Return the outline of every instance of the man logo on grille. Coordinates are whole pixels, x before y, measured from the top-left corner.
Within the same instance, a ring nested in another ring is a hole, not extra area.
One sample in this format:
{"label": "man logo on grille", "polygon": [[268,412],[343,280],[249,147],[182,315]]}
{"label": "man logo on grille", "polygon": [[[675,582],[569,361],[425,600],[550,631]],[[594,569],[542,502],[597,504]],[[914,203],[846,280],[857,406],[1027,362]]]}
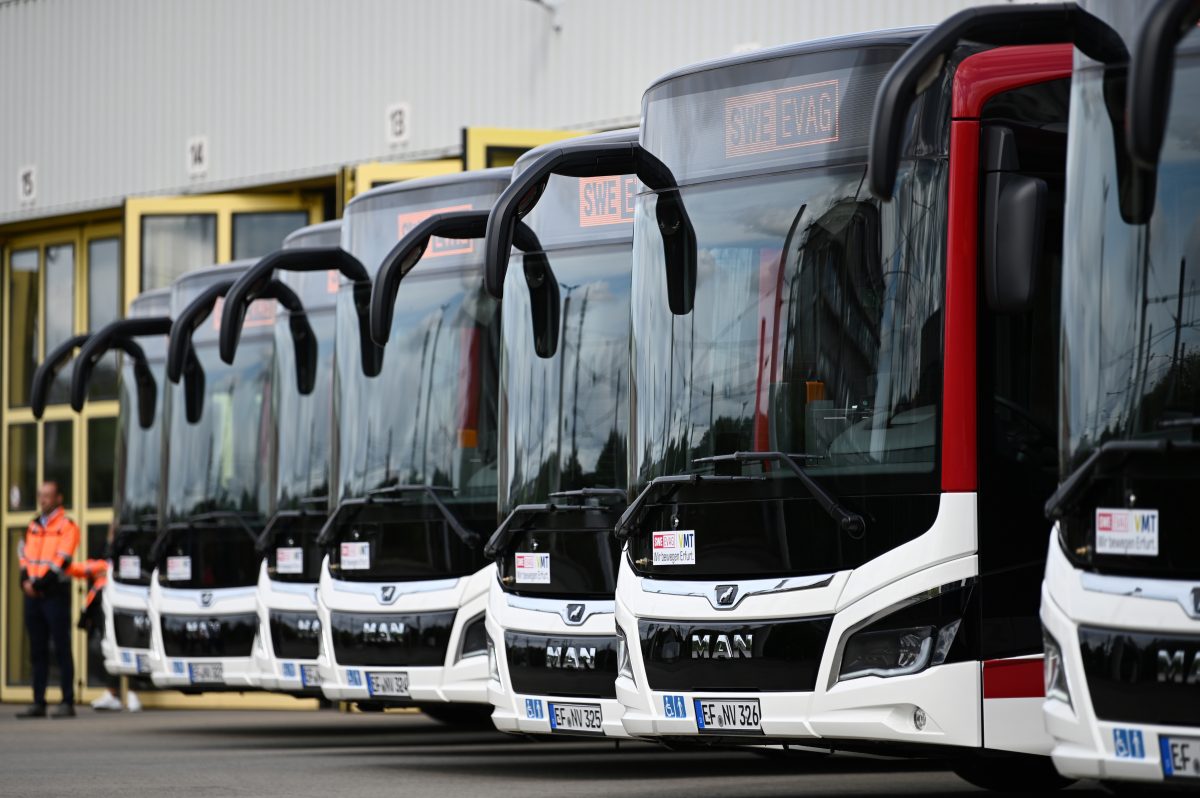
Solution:
{"label": "man logo on grille", "polygon": [[586,607],[584,604],[567,604],[567,619],[570,624],[578,624],[582,622]]}
{"label": "man logo on grille", "polygon": [[200,598],[200,602],[202,606],[207,607],[211,605],[213,600],[213,596],[212,592],[205,591],[201,593]]}
{"label": "man logo on grille", "polygon": [[395,597],[396,589],[395,585],[386,585],[381,587],[380,594],[381,602],[385,603],[389,603],[393,601]]}
{"label": "man logo on grille", "polygon": [[725,607],[732,606],[738,594],[738,586],[735,584],[719,585],[716,588],[716,593],[717,605]]}
{"label": "man logo on grille", "polygon": [[1193,604],[1193,614],[1200,616],[1200,587],[1194,588],[1191,593]]}

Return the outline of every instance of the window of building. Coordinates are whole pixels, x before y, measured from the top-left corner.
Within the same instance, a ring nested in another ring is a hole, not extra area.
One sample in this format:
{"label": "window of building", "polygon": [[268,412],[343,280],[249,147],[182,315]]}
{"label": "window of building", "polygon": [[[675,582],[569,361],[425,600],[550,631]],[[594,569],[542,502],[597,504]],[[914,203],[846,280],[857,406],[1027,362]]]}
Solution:
{"label": "window of building", "polygon": [[[121,264],[119,238],[114,237],[91,239],[87,245],[87,275],[88,283],[87,328],[93,332],[121,317],[122,292],[121,287]],[[109,352],[95,367],[89,387],[88,400],[117,399],[117,361],[115,353]]]}
{"label": "window of building", "polygon": [[306,211],[293,211],[291,212],[256,212],[234,213],[232,219],[232,234],[233,259],[259,258],[280,248],[285,237],[292,232],[308,224],[310,214]]}
{"label": "window of building", "polygon": [[217,214],[175,214],[171,215],[147,215],[141,221],[141,289],[145,291],[169,286],[177,277],[189,271],[217,263]]}
{"label": "window of building", "polygon": [[15,407],[28,406],[30,397],[30,382],[40,358],[38,337],[39,327],[38,310],[40,306],[39,295],[39,249],[33,248],[13,251],[11,255],[8,287],[9,313],[8,347],[7,358],[9,373],[9,405]]}
{"label": "window of building", "polygon": [[[74,333],[75,308],[74,303],[75,273],[75,244],[58,244],[45,247],[45,280],[43,300],[43,316],[45,320],[45,352],[49,352],[69,339]],[[48,402],[56,404],[68,401],[71,372],[69,368],[62,368],[55,377],[48,392]]]}

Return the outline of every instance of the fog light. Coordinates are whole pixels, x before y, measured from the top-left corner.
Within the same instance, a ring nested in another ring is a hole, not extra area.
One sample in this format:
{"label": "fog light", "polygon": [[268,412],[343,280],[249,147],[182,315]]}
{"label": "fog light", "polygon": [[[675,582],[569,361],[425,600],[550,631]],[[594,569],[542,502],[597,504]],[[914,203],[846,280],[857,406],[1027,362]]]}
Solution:
{"label": "fog light", "polygon": [[1044,685],[1046,698],[1062,701],[1071,707],[1071,701],[1061,648],[1054,637],[1043,628],[1044,652]]}
{"label": "fog light", "polygon": [[927,717],[925,712],[922,708],[918,707],[914,709],[913,720],[914,725],[917,731],[921,731],[925,728],[927,721]]}
{"label": "fog light", "polygon": [[486,644],[489,673],[489,678],[493,681],[499,682],[500,678],[496,650],[493,641],[488,634]]}

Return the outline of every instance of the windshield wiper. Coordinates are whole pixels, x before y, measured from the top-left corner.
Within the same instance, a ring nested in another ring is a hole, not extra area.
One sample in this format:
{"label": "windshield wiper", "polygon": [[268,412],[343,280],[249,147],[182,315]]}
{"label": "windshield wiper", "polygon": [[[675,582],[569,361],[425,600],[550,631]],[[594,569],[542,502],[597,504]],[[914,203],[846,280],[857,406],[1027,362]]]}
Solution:
{"label": "windshield wiper", "polygon": [[241,528],[257,546],[258,536],[247,522],[247,516],[259,520],[258,514],[250,514],[232,510],[223,510],[200,513],[190,516],[183,520],[171,523],[166,526],[155,541],[151,549],[151,561],[157,562],[168,537],[173,532],[192,529],[199,525],[211,525],[221,527]]}
{"label": "windshield wiper", "polygon": [[[266,551],[274,535],[276,527],[285,519],[294,519],[325,518],[326,514],[324,511],[301,508],[297,509],[279,510],[273,514],[256,540],[256,548],[260,551]],[[323,502],[324,497],[320,497]]]}
{"label": "windshield wiper", "polygon": [[1159,429],[1184,428],[1191,428],[1200,427],[1200,416],[1185,417],[1161,420],[1158,424]]}
{"label": "windshield wiper", "polygon": [[[612,512],[628,500],[625,490],[617,489],[585,488],[576,490],[554,492],[550,494],[550,502],[538,504],[522,504],[514,508],[500,525],[484,547],[484,556],[492,560],[498,559],[507,545],[516,534],[529,528],[532,520],[537,517],[549,513],[577,511],[588,512]],[[582,500],[578,503],[555,502],[554,499]]]}
{"label": "windshield wiper", "polygon": [[[726,462],[780,462],[793,472],[821,507],[837,524],[840,530],[857,540],[865,534],[865,521],[861,515],[847,509],[830,493],[810,476],[805,469],[796,462],[792,455],[781,452],[734,452],[734,453],[693,459],[694,464]],[[766,476],[734,476],[718,475],[704,476],[693,474],[662,477],[654,479],[622,516],[614,529],[614,535],[620,540],[626,540],[633,528],[640,523],[651,498],[661,501],[684,484],[717,481],[766,481]],[[811,457],[802,453],[799,457]]]}
{"label": "windshield wiper", "polygon": [[1110,441],[1103,444],[1091,453],[1088,458],[1064,479],[1057,490],[1047,501],[1044,509],[1046,517],[1053,521],[1061,520],[1067,509],[1092,482],[1101,468],[1112,466],[1134,455],[1151,455],[1164,456],[1173,452],[1200,452],[1200,443],[1174,441],[1166,438],[1155,440]]}
{"label": "windshield wiper", "polygon": [[793,472],[821,507],[837,524],[839,528],[853,539],[860,539],[865,532],[865,521],[860,514],[846,509],[837,498],[812,478],[804,467],[799,465],[792,456],[783,452],[735,452],[731,454],[716,455],[693,460],[694,463],[742,462],[780,462]]}
{"label": "windshield wiper", "polygon": [[369,490],[365,497],[344,499],[329,517],[318,536],[317,543],[322,546],[330,545],[334,530],[338,525],[345,511],[353,511],[352,519],[368,506],[375,504],[387,504],[406,503],[412,494],[424,494],[436,508],[453,531],[470,548],[478,548],[482,537],[477,533],[466,528],[457,517],[445,504],[438,495],[439,492],[455,492],[452,487],[415,484],[398,484]]}
{"label": "windshield wiper", "polygon": [[613,534],[618,541],[625,541],[641,523],[650,504],[660,502],[667,499],[685,485],[695,485],[701,482],[712,483],[747,482],[765,482],[767,478],[761,476],[684,474],[658,477],[652,480],[635,500],[626,509],[614,527]]}

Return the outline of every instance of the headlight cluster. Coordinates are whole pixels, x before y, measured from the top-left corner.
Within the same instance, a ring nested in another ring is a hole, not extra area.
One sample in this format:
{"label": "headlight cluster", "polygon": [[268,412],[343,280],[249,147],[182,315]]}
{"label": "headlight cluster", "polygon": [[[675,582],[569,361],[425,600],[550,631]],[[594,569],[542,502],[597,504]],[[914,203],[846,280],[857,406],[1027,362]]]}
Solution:
{"label": "headlight cluster", "polygon": [[850,637],[845,647],[839,679],[846,680],[868,676],[892,677],[920,672],[928,667],[943,664],[960,624],[959,619],[939,629],[932,626],[909,627],[864,631]]}
{"label": "headlight cluster", "polygon": [[484,615],[480,614],[466,623],[463,629],[459,652],[457,659],[461,660],[476,656],[481,656],[485,654],[487,635]]}
{"label": "headlight cluster", "polygon": [[1068,706],[1072,706],[1063,657],[1062,650],[1056,639],[1043,628],[1044,652],[1044,684],[1046,698],[1065,702]]}
{"label": "headlight cluster", "polygon": [[489,675],[490,680],[500,682],[500,677],[495,644],[489,635],[487,635],[486,646],[488,663]]}
{"label": "headlight cluster", "polygon": [[909,601],[849,635],[844,644],[837,681],[845,681],[868,676],[893,677],[914,674],[947,661],[958,638],[972,590],[968,583],[940,589],[928,597]]}
{"label": "headlight cluster", "polygon": [[634,675],[629,652],[629,647],[625,636],[619,624],[616,629],[616,634],[618,642],[618,677],[624,677],[633,680]]}

